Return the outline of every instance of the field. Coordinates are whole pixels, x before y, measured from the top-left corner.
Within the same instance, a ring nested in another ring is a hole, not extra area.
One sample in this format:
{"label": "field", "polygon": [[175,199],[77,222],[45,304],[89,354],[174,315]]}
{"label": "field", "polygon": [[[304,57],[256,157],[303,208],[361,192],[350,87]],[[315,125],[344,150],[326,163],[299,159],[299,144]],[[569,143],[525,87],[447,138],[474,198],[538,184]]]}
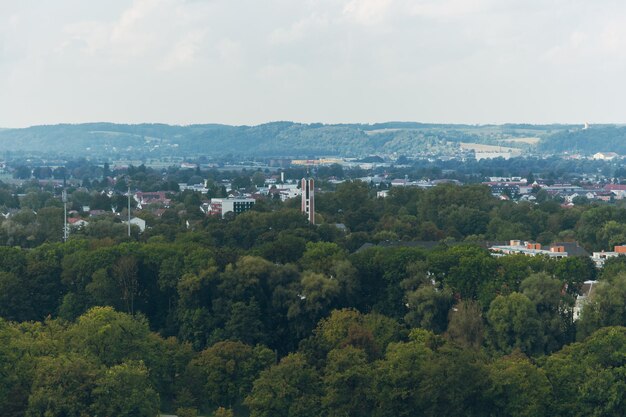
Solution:
{"label": "field", "polygon": [[532,145],[537,145],[541,139],[537,137],[521,137],[519,138],[506,139],[502,141],[505,142],[516,143]]}
{"label": "field", "polygon": [[499,146],[495,145],[490,145],[475,143],[471,143],[461,142],[460,145],[461,149],[466,150],[473,150],[477,152],[510,152],[515,153],[521,151],[519,148]]}

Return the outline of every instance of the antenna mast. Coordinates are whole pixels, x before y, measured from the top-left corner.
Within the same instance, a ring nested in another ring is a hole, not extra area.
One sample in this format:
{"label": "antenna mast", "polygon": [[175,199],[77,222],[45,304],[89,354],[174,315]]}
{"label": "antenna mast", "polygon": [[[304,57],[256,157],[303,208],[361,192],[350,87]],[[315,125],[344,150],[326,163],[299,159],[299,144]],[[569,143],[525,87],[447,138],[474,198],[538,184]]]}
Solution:
{"label": "antenna mast", "polygon": [[63,241],[66,242],[68,238],[68,234],[67,215],[67,193],[66,189],[63,189],[62,194],[62,200],[64,204],[64,224]]}
{"label": "antenna mast", "polygon": [[132,236],[131,235],[131,197],[130,180],[128,183],[128,237]]}

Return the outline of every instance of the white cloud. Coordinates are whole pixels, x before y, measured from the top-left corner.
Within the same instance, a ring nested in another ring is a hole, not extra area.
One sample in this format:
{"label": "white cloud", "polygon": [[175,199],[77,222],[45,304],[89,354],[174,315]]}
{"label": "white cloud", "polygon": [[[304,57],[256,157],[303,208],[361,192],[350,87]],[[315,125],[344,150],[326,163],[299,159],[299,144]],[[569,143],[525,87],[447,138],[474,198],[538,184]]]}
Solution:
{"label": "white cloud", "polygon": [[470,14],[474,14],[487,11],[492,3],[490,0],[419,0],[414,2],[409,1],[407,7],[408,11],[413,15],[425,18],[434,18],[438,19],[445,18],[459,18]]}
{"label": "white cloud", "polygon": [[[123,13],[118,21],[113,24],[110,31],[109,40],[111,45],[122,55],[136,56],[141,55],[151,48],[160,47],[157,43],[158,37],[156,33],[157,27],[153,24],[160,21],[166,23],[161,19],[165,16],[158,14],[167,6],[163,0],[135,0],[132,6]],[[156,17],[155,21],[148,21],[152,19]]]}
{"label": "white cloud", "polygon": [[301,73],[303,69],[299,66],[293,63],[285,63],[283,64],[271,64],[264,66],[258,70],[257,75],[263,79],[290,80]]}
{"label": "white cloud", "polygon": [[393,0],[352,0],[346,4],[343,10],[344,14],[359,23],[367,25],[377,24],[384,20],[389,10],[393,5]]}
{"label": "white cloud", "polygon": [[329,17],[315,13],[313,14],[297,21],[292,24],[287,28],[278,28],[272,31],[269,36],[269,40],[271,44],[289,44],[300,41],[308,34],[323,30],[330,25]]}
{"label": "white cloud", "polygon": [[201,30],[197,30],[186,34],[173,46],[163,61],[159,64],[158,69],[168,71],[181,67],[189,66],[193,64],[197,57],[198,50],[199,50],[206,34]]}
{"label": "white cloud", "polygon": [[605,26],[600,35],[599,40],[601,47],[605,53],[615,56],[617,55],[621,56],[625,50],[626,44],[626,28],[624,24],[624,20],[617,21],[613,20]]}
{"label": "white cloud", "polygon": [[[622,75],[626,67],[626,5],[616,0],[351,0],[110,0],[103,2],[60,0],[53,2],[0,2],[0,126],[86,120],[249,123],[288,118],[327,122],[394,119],[411,119],[472,122],[560,119],[567,122],[569,114],[591,113],[589,119],[623,118],[616,106],[608,107],[600,97],[626,93]],[[579,91],[578,85],[594,85],[593,92]],[[207,105],[207,95],[221,105]],[[573,100],[570,91],[578,91],[579,100]],[[130,103],[126,108],[119,107],[119,100]],[[581,110],[582,103],[595,103]]]}
{"label": "white cloud", "polygon": [[221,61],[227,65],[234,68],[239,67],[243,64],[244,60],[244,53],[243,48],[240,42],[230,39],[225,38],[220,40],[217,45],[217,48]]}

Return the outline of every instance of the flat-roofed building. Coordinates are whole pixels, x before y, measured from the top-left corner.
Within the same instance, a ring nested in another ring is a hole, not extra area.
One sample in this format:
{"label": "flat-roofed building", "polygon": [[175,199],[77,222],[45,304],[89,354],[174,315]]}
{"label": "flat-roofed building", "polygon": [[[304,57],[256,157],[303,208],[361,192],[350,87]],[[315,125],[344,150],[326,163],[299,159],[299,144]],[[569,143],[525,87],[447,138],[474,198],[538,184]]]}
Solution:
{"label": "flat-roofed building", "polygon": [[527,242],[523,242],[519,240],[511,240],[508,245],[494,245],[489,248],[494,256],[499,256],[515,254],[522,254],[528,256],[536,256],[541,255],[556,259],[564,258],[568,256],[568,252],[565,251],[565,247],[561,245],[552,245],[547,249],[543,249],[541,243]]}
{"label": "flat-roofed building", "polygon": [[213,198],[210,203],[209,210],[209,214],[215,215],[219,215],[220,217],[224,218],[227,213],[231,212],[235,214],[239,214],[249,210],[254,206],[256,200],[252,198]]}

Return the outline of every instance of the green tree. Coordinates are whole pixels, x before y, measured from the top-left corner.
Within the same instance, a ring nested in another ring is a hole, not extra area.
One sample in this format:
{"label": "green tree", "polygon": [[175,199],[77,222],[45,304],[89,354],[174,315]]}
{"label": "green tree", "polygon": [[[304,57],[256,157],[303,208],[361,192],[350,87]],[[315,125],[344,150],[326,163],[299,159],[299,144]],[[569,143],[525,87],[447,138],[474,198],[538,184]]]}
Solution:
{"label": "green tree", "polygon": [[520,353],[514,354],[497,359],[489,367],[491,385],[488,394],[496,411],[497,415],[516,417],[537,417],[550,415],[549,410],[549,405],[552,399],[552,388],[543,370],[539,369]]}
{"label": "green tree", "polygon": [[[376,403],[376,407],[372,415],[378,417],[392,417],[418,415],[423,415],[425,407],[425,402],[420,392],[420,387],[426,377],[422,369],[423,365],[434,359],[434,353],[427,341],[417,337],[412,337],[410,341],[405,343],[392,343],[388,346],[384,360],[377,363],[374,372],[374,392]],[[432,341],[433,333],[426,337]]]}
{"label": "green tree", "polygon": [[146,320],[139,317],[133,317],[123,313],[116,312],[110,307],[94,307],[79,318],[76,323],[69,327],[67,332],[68,346],[71,350],[97,358],[104,364],[108,366],[119,364],[127,360],[140,359],[147,354],[149,330]]}
{"label": "green tree", "polygon": [[85,290],[89,295],[94,305],[105,306],[110,306],[120,310],[123,310],[125,306],[122,299],[118,282],[112,277],[110,275],[107,269],[101,268],[94,272],[90,283],[86,285]]}
{"label": "green tree", "polygon": [[107,369],[96,381],[92,393],[93,402],[90,408],[95,416],[138,417],[153,417],[157,415],[160,403],[158,394],[150,384],[148,376],[148,370],[142,362],[125,362]]}
{"label": "green tree", "polygon": [[300,259],[300,263],[305,270],[309,270],[315,272],[329,274],[334,261],[344,260],[347,254],[340,248],[338,244],[329,242],[308,242],[306,246],[306,250]]}
{"label": "green tree", "polygon": [[265,183],[265,176],[262,172],[258,171],[252,175],[251,180],[252,184],[253,184],[257,187],[263,187]]}
{"label": "green tree", "polygon": [[189,363],[187,372],[195,385],[190,387],[195,391],[197,399],[206,399],[205,407],[232,407],[240,404],[251,389],[254,380],[258,377],[260,372],[275,363],[275,354],[264,346],[253,347],[238,341],[224,341],[219,342],[203,351]]}
{"label": "green tree", "polygon": [[32,374],[35,370],[35,365],[29,357],[24,355],[24,344],[29,345],[30,341],[25,339],[17,328],[0,318],[0,409],[7,417],[16,417],[23,416],[27,407],[28,397],[31,390],[32,382]]}
{"label": "green tree", "polygon": [[232,409],[222,408],[224,407],[219,407],[214,413],[214,417],[234,417],[234,413]]}
{"label": "green tree", "polygon": [[131,256],[121,256],[112,267],[112,274],[116,279],[120,288],[121,298],[124,302],[126,312],[133,315],[135,311],[135,299],[139,290],[138,273],[138,267],[137,260]]}
{"label": "green tree", "polygon": [[428,259],[430,268],[435,274],[436,278],[457,293],[464,299],[478,299],[485,305],[491,301],[497,288],[493,288],[494,282],[497,282],[497,262],[487,251],[475,246],[455,246],[450,248],[434,251],[430,254]]}
{"label": "green tree", "polygon": [[605,281],[601,281],[595,285],[589,301],[583,306],[580,319],[577,323],[577,337],[580,341],[595,331],[603,327],[610,326],[622,325],[626,324],[626,273],[622,272],[611,278]]}
{"label": "green tree", "polygon": [[465,348],[479,349],[482,345],[484,337],[484,326],[482,314],[483,312],[482,308],[478,302],[463,300],[450,310],[449,315],[449,322],[447,332],[450,339]]}
{"label": "green tree", "polygon": [[542,351],[543,343],[540,320],[534,304],[525,295],[518,293],[513,293],[507,296],[497,296],[491,304],[487,314],[489,343],[497,350],[506,353],[510,353],[515,349],[519,349],[528,354],[534,354]]}
{"label": "green tree", "polygon": [[443,416],[457,417],[477,416],[483,416],[490,406],[487,391],[490,385],[488,370],[484,363],[484,359],[479,352],[473,350],[461,349],[448,345],[444,345],[437,349],[437,354],[422,366],[423,377],[419,389],[419,394],[424,405],[423,415],[432,417]]}
{"label": "green tree", "polygon": [[528,276],[521,284],[520,289],[525,296],[534,304],[540,320],[542,329],[544,342],[543,351],[547,353],[560,349],[563,345],[572,341],[574,334],[573,318],[572,317],[573,298],[567,294],[562,295],[563,284],[560,280],[551,277],[545,273],[538,273]]}
{"label": "green tree", "polygon": [[300,337],[306,335],[314,326],[319,319],[329,313],[333,306],[336,302],[340,294],[340,287],[338,282],[319,273],[305,272],[302,276],[298,291],[297,297],[289,307],[288,312],[288,319],[292,320],[295,324],[297,333]]}
{"label": "green tree", "polygon": [[367,355],[363,350],[350,346],[344,348],[332,350],[328,355],[323,377],[324,391],[322,402],[325,412],[329,417],[362,416],[369,415],[374,405],[372,402],[373,396],[371,392],[373,379],[372,370],[367,361]]}
{"label": "green tree", "polygon": [[263,322],[261,320],[261,311],[259,306],[253,297],[249,303],[241,302],[236,302],[232,304],[229,318],[224,327],[226,337],[239,340],[245,343],[252,344],[260,343],[265,341],[267,332],[264,328]]}
{"label": "green tree", "polygon": [[31,295],[34,291],[39,291],[35,288],[32,288],[24,283],[22,279],[18,278],[15,274],[8,272],[0,272],[0,317],[8,320],[23,321],[35,319],[34,307],[30,301]]}
{"label": "green tree", "polygon": [[554,399],[551,403],[550,414],[565,417],[570,417],[586,415],[609,416],[618,416],[623,414],[624,406],[624,390],[626,386],[626,327],[606,327],[594,333],[582,342],[571,344],[546,358],[543,368],[552,386],[554,394]]}
{"label": "green tree", "polygon": [[319,321],[310,338],[302,342],[301,351],[307,354],[310,359],[322,363],[330,351],[348,346],[358,348],[367,354],[370,361],[382,356],[390,343],[400,341],[405,335],[402,326],[395,320],[377,313],[364,314],[352,309],[343,309],[341,310],[333,310],[329,316]]}
{"label": "green tree", "polygon": [[262,372],[259,377],[254,383],[252,391],[244,402],[250,409],[250,417],[315,417],[320,415],[322,388],[319,374],[314,368],[308,365],[303,355],[296,353],[284,357],[280,363]]}
{"label": "green tree", "polygon": [[420,327],[440,334],[446,330],[448,313],[453,304],[453,294],[447,289],[440,289],[429,283],[420,286],[417,290],[408,292],[406,296],[406,306],[409,311],[404,318],[405,322],[412,327]]}
{"label": "green tree", "polygon": [[91,393],[94,388],[99,369],[93,362],[79,355],[62,355],[58,357],[45,356],[38,359],[26,413],[26,417],[83,417],[91,404]]}

